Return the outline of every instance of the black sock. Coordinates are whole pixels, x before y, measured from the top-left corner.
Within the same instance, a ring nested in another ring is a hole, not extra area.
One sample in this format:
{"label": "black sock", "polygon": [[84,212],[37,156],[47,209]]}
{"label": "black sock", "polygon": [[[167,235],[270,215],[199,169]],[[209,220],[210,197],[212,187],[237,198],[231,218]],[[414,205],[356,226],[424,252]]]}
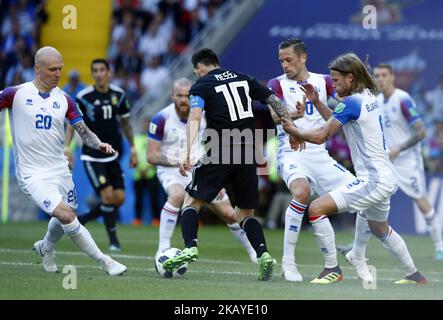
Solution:
{"label": "black sock", "polygon": [[89,221],[97,219],[102,213],[100,209],[100,203],[96,205],[86,214],[80,215],[77,217],[79,221],[82,225],[85,225]]}
{"label": "black sock", "polygon": [[257,254],[257,257],[261,257],[262,253],[267,252],[267,247],[264,235],[263,230],[260,224],[255,218],[251,217],[246,217],[241,221],[240,225],[246,233],[248,239],[255,250]]}
{"label": "black sock", "polygon": [[187,248],[197,246],[197,237],[199,222],[198,211],[193,207],[187,207],[182,210],[181,217],[181,225],[182,233],[186,249]]}
{"label": "black sock", "polygon": [[103,214],[104,223],[106,228],[106,229],[110,242],[111,245],[116,245],[118,248],[120,245],[116,235],[116,213],[115,206],[106,204],[101,204],[100,208]]}

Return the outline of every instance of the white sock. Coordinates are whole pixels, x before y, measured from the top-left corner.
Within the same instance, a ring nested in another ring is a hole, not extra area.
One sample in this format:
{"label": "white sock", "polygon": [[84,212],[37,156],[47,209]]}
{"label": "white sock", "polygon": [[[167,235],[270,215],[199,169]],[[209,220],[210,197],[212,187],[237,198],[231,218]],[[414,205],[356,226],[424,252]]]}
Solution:
{"label": "white sock", "polygon": [[98,262],[103,259],[104,255],[97,246],[90,233],[84,226],[80,224],[76,217],[75,220],[69,224],[62,225],[65,234],[70,237],[71,240],[83,251]]}
{"label": "white sock", "polygon": [[46,252],[54,250],[55,244],[55,243],[59,241],[62,236],[64,235],[64,231],[62,227],[62,225],[58,219],[54,217],[52,217],[49,222],[48,225],[48,230],[43,240],[43,248]]}
{"label": "white sock", "polygon": [[433,242],[435,249],[435,251],[438,251],[443,250],[442,232],[441,227],[439,216],[435,211],[433,208],[429,213],[422,215],[425,219],[428,229],[428,231]]}
{"label": "white sock", "polygon": [[246,235],[246,232],[242,229],[238,223],[235,223],[231,224],[227,224],[227,225],[234,236],[242,245],[246,250],[249,256],[255,260],[256,260],[256,253],[254,249],[248,239]]}
{"label": "white sock", "polygon": [[323,216],[309,217],[310,222],[314,230],[314,234],[316,238],[318,244],[325,261],[325,268],[335,268],[338,264],[336,252],[335,238],[335,234],[331,224],[327,216],[321,215]]}
{"label": "white sock", "polygon": [[393,228],[389,226],[388,232],[380,239],[383,245],[390,253],[392,255],[397,259],[405,270],[406,271],[406,275],[410,275],[416,272],[417,270],[414,264],[413,260],[403,239]]}
{"label": "white sock", "polygon": [[284,239],[283,248],[283,263],[291,264],[295,263],[295,249],[298,239],[301,228],[303,217],[307,206],[300,203],[292,199],[285,213]]}
{"label": "white sock", "polygon": [[370,238],[371,234],[366,216],[364,212],[358,212],[357,214],[355,228],[355,236],[353,246],[353,256],[360,259],[366,259],[366,250],[368,242]]}
{"label": "white sock", "polygon": [[160,216],[159,237],[159,243],[158,252],[171,247],[171,240],[175,227],[178,218],[178,214],[180,210],[180,208],[175,207],[170,204],[167,201],[162,209]]}

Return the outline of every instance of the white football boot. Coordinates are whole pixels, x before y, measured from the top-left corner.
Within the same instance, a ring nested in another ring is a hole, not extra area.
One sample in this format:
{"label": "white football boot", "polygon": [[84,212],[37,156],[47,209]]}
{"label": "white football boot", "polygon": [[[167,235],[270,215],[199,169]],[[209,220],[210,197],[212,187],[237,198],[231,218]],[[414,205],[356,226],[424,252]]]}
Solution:
{"label": "white football boot", "polygon": [[353,255],[353,251],[351,250],[345,255],[346,259],[349,263],[353,265],[360,279],[361,279],[366,282],[370,283],[373,281],[373,277],[368,268],[366,261],[366,259],[357,258]]}
{"label": "white football boot", "polygon": [[299,282],[303,281],[303,278],[300,272],[298,271],[296,263],[287,263],[283,261],[282,262],[282,275],[285,280],[290,281]]}
{"label": "white football boot", "polygon": [[44,250],[43,245],[43,240],[39,240],[34,243],[33,250],[38,255],[42,258],[42,264],[46,272],[57,272],[58,270],[55,261],[55,250],[48,251],[48,252]]}
{"label": "white football boot", "polygon": [[114,260],[110,257],[106,255],[105,255],[100,263],[102,268],[107,274],[111,276],[115,276],[120,275],[126,271],[127,271],[127,267]]}

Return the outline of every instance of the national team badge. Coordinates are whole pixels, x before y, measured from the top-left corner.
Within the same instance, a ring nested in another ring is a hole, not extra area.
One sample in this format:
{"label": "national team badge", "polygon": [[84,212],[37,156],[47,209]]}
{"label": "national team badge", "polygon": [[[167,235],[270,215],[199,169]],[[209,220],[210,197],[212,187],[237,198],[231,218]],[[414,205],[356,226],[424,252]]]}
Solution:
{"label": "national team badge", "polygon": [[101,184],[105,184],[106,182],[106,177],[104,175],[100,175],[99,178],[100,185]]}
{"label": "national team badge", "polygon": [[51,201],[48,199],[47,199],[43,201],[44,206],[47,208],[49,208],[50,204],[51,206]]}
{"label": "national team badge", "polygon": [[117,105],[118,101],[117,96],[114,94],[112,94],[111,97],[111,104],[113,105]]}
{"label": "national team badge", "polygon": [[339,103],[334,110],[335,113],[340,113],[345,109],[346,105],[343,103]]}

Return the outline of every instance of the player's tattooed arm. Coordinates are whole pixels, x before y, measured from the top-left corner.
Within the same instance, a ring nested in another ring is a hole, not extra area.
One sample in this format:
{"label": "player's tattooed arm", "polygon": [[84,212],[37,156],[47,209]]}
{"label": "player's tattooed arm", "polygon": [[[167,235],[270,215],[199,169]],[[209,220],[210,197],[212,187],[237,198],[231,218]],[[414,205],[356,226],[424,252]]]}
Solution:
{"label": "player's tattooed arm", "polygon": [[275,94],[271,94],[266,100],[266,102],[272,109],[278,117],[280,119],[285,118],[291,120],[291,118],[287,109],[283,101],[280,100]]}
{"label": "player's tattooed arm", "polygon": [[389,152],[389,156],[390,160],[394,160],[399,154],[400,152],[408,149],[412,147],[418,143],[426,137],[426,131],[424,123],[422,120],[420,120],[415,122],[412,126],[414,130],[413,135],[406,141],[402,144],[396,148],[397,147],[390,148]]}
{"label": "player's tattooed arm", "polygon": [[97,136],[97,135],[90,130],[83,121],[81,121],[73,125],[74,128],[81,138],[84,144],[91,148],[102,151],[103,152],[107,154],[113,154],[116,152],[115,151],[112,147],[112,146],[107,143],[103,143]]}
{"label": "player's tattooed arm", "polygon": [[125,118],[121,118],[121,122],[123,129],[125,135],[130,145],[130,167],[132,168],[136,167],[137,163],[137,156],[134,141],[134,134],[133,129],[130,122],[130,118],[128,117],[123,117]]}
{"label": "player's tattooed arm", "polygon": [[[281,101],[278,97],[272,94],[266,99],[266,102],[272,109],[278,117],[281,123],[285,119],[287,123],[291,122],[294,127],[293,121],[283,101]],[[293,135],[289,136],[289,141],[292,149],[296,151],[298,150],[301,151],[305,149],[306,145],[304,141]],[[302,113],[304,115],[304,108]],[[297,105],[298,107],[298,102]]]}

